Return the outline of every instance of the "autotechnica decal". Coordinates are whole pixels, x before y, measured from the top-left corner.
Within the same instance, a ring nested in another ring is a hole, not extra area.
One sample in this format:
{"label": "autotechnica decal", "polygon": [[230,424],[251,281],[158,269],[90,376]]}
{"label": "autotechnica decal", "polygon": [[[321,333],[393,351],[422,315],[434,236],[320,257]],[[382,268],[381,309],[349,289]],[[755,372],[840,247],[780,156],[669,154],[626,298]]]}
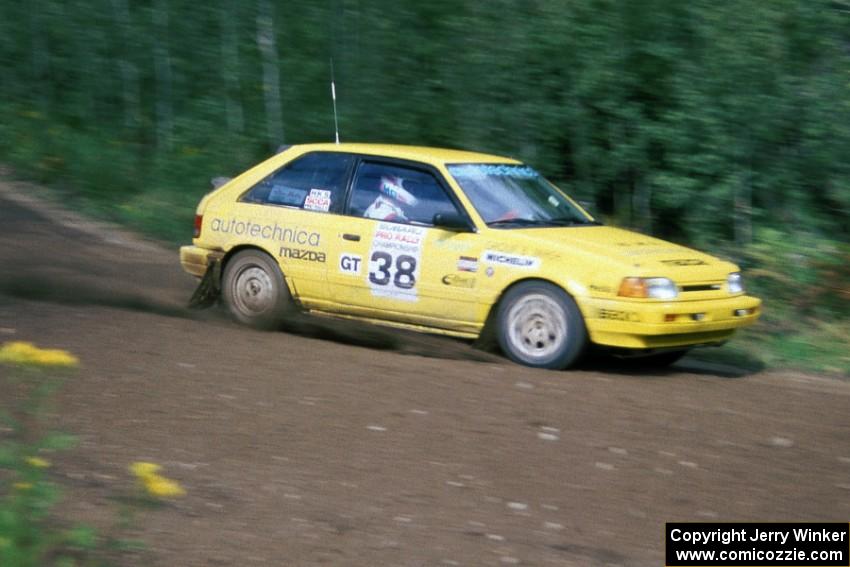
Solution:
{"label": "autotechnica decal", "polygon": [[482,257],[484,263],[524,269],[539,269],[541,265],[541,260],[537,257],[527,256],[492,250],[487,250],[483,252]]}
{"label": "autotechnica decal", "polygon": [[321,238],[320,233],[306,230],[296,226],[282,226],[276,223],[272,224],[263,224],[250,221],[242,221],[232,218],[228,220],[215,218],[210,222],[210,227],[213,232],[258,238],[302,245],[319,246]]}

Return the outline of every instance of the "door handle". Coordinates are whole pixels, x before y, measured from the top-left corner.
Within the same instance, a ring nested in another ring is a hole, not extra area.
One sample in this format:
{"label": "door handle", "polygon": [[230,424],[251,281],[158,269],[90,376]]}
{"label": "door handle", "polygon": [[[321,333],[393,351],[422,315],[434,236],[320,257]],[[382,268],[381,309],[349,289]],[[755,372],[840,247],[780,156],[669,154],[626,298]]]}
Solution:
{"label": "door handle", "polygon": [[351,241],[356,241],[354,242],[360,241],[361,238],[360,235],[353,234],[347,233],[342,234],[343,239]]}

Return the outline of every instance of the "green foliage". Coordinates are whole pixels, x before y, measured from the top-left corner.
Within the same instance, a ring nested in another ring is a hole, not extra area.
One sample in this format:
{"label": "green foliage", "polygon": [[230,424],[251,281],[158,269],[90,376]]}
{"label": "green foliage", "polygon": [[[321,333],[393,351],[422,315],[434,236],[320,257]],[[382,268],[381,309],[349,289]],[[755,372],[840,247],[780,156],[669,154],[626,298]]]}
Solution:
{"label": "green foliage", "polygon": [[[6,380],[0,386],[5,391],[14,391],[19,395],[3,401],[7,431],[0,436],[0,564],[4,567],[57,567],[81,565],[102,566],[113,564],[113,559],[121,553],[140,550],[138,542],[128,543],[123,539],[98,533],[93,527],[79,524],[70,526],[55,514],[54,508],[61,500],[62,492],[52,473],[54,465],[49,458],[76,445],[75,436],[56,432],[42,433],[50,394],[58,387],[57,368],[49,371],[36,363],[31,366],[11,364]],[[118,527],[126,531],[130,525],[132,506],[125,506]],[[0,361],[0,367],[10,364],[7,359]]]}
{"label": "green foliage", "polygon": [[742,263],[752,267],[747,273],[751,287],[771,303],[781,306],[777,317],[767,311],[765,316],[779,325],[778,316],[796,322],[810,318],[828,321],[845,321],[850,319],[850,245],[818,237],[805,233],[797,234],[793,240],[776,229],[763,229],[757,233],[757,242],[745,250],[741,258]]}
{"label": "green foliage", "polygon": [[793,239],[778,229],[764,228],[757,231],[754,244],[742,250],[726,249],[726,255],[733,258],[745,268],[745,280],[749,292],[762,298],[764,304],[760,322],[754,327],[744,331],[720,354],[707,351],[702,358],[724,358],[744,368],[759,364],[850,375],[850,354],[845,346],[850,332],[850,245],[823,238],[807,232],[799,232]]}
{"label": "green foliage", "polygon": [[[178,243],[190,239],[192,210],[213,176],[235,174],[270,154],[277,144],[332,140],[330,57],[334,59],[342,140],[428,144],[509,154],[532,163],[605,218],[681,242],[721,251],[728,243],[751,250],[750,267],[772,271],[773,247],[801,240],[847,242],[850,205],[850,10],[845,0],[743,0],[733,3],[704,0],[622,2],[613,0],[456,2],[256,0],[252,2],[166,0],[43,0],[36,11],[19,2],[0,0],[0,58],[5,72],[0,87],[0,159],[31,178],[58,186],[75,205]],[[765,289],[795,303],[785,289],[765,281]],[[270,16],[271,34],[261,34]]]}
{"label": "green foliage", "polygon": [[62,560],[69,559],[68,550],[81,547],[82,543],[93,543],[94,535],[88,538],[82,536],[91,531],[81,526],[64,531],[48,527],[51,509],[60,500],[60,490],[50,477],[51,462],[44,458],[55,450],[67,448],[72,442],[68,435],[52,434],[37,438],[48,395],[56,389],[56,379],[37,368],[24,368],[12,373],[14,378],[3,385],[5,389],[14,389],[23,393],[25,400],[8,408],[7,421],[13,434],[0,438],[0,564],[11,567],[33,567],[52,564],[62,564]]}

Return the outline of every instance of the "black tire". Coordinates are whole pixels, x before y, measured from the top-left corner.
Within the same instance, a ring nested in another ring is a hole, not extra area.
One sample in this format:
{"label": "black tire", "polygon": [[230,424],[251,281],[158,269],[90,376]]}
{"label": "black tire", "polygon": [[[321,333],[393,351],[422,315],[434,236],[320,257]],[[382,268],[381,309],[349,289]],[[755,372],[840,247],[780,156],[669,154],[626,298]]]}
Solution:
{"label": "black tire", "polygon": [[510,289],[500,301],[496,315],[496,334],[499,345],[504,354],[513,361],[532,367],[552,369],[564,369],[575,363],[584,352],[588,339],[584,320],[574,300],[560,288],[542,281],[531,281],[521,283]]}
{"label": "black tire", "polygon": [[254,250],[247,250],[238,253],[227,262],[222,279],[222,295],[231,315],[239,322],[258,329],[269,330],[277,329],[293,313],[293,303],[282,274],[276,262],[265,253]]}

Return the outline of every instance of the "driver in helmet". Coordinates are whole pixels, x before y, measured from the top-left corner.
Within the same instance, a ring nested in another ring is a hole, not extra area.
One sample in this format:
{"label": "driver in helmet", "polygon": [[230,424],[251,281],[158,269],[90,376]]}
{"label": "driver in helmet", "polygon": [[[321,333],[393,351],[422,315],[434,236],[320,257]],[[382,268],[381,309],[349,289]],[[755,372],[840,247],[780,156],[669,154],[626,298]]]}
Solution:
{"label": "driver in helmet", "polygon": [[378,196],[375,200],[366,210],[364,214],[366,218],[389,221],[408,221],[405,211],[405,206],[412,207],[416,205],[418,201],[411,193],[404,188],[403,181],[399,176],[386,175],[381,177]]}

